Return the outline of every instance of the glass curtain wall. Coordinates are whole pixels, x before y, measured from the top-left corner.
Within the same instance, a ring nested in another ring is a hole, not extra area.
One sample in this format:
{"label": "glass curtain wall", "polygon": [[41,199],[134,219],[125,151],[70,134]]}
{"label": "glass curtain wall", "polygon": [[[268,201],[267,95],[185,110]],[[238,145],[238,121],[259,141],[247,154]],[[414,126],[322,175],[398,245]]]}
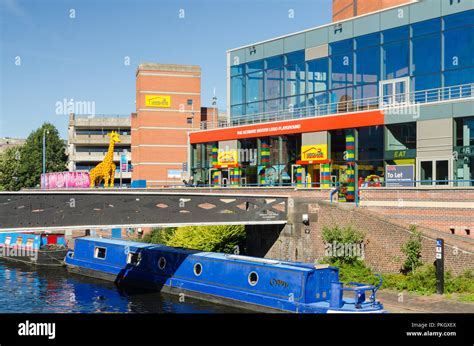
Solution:
{"label": "glass curtain wall", "polygon": [[[329,56],[317,59],[305,61],[304,49],[297,51],[231,67],[231,115],[236,116],[266,112],[338,102],[329,112],[350,111],[353,99],[364,99],[379,96],[378,84],[380,80],[410,77],[412,90],[416,91],[472,83],[474,82],[474,55],[471,50],[474,39],[474,9],[447,16],[433,19],[340,41],[329,44]],[[466,88],[463,93],[471,93]]]}

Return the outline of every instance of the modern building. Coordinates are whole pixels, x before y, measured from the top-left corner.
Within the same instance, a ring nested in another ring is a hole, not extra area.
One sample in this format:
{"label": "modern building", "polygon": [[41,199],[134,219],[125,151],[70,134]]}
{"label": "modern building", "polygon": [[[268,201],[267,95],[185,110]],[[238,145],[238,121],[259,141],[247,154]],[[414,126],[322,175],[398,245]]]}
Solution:
{"label": "modern building", "polygon": [[112,131],[117,131],[120,135],[120,143],[116,143],[114,147],[114,161],[117,168],[115,176],[115,185],[117,186],[120,181],[120,162],[121,156],[125,155],[127,162],[127,171],[122,171],[122,184],[129,184],[131,181],[131,134],[130,115],[126,116],[102,115],[88,116],[77,115],[73,113],[69,115],[68,138],[67,152],[68,154],[68,171],[88,171],[93,168],[103,160],[108,150],[110,137],[106,135]]}
{"label": "modern building", "polygon": [[[474,185],[474,2],[470,0],[421,0],[413,1],[379,1],[380,5],[397,5],[361,15],[353,12],[333,23],[233,49],[227,51],[227,100],[229,121],[217,129],[208,129],[191,133],[191,170],[195,180],[202,180],[208,184],[253,185],[278,185],[295,184],[327,187],[338,181],[344,188],[346,200],[354,200],[354,183],[375,182],[399,184],[401,180],[417,180],[417,184]],[[334,0],[334,5],[348,4],[354,2]],[[369,1],[358,1],[359,6]]]}

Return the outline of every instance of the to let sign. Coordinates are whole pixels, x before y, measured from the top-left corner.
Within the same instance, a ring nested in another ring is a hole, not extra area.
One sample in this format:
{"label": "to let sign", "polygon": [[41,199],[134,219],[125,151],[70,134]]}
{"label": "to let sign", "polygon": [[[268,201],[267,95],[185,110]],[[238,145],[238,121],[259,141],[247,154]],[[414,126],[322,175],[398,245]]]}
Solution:
{"label": "to let sign", "polygon": [[413,186],[414,182],[414,165],[387,165],[386,167],[385,174],[386,186]]}

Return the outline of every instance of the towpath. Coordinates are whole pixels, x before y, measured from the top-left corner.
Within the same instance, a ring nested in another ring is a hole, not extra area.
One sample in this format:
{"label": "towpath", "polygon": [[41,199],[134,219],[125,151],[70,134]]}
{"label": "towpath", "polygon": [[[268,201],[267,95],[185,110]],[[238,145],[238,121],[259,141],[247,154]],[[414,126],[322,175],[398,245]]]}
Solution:
{"label": "towpath", "polygon": [[400,293],[400,292],[389,290],[381,290],[377,292],[377,299],[381,301],[388,312],[397,313],[474,313],[474,303],[468,302],[461,302],[445,297],[438,295],[423,296],[405,292]]}

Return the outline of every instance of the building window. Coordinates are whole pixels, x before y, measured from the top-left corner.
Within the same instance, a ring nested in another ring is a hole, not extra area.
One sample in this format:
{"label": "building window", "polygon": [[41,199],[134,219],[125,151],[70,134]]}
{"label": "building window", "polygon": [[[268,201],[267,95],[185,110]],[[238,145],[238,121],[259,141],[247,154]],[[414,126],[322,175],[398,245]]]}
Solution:
{"label": "building window", "polygon": [[360,49],[375,46],[379,46],[380,44],[380,33],[372,33],[374,34],[370,34],[361,36],[355,38],[356,44],[356,49]]}
{"label": "building window", "polygon": [[473,26],[444,31],[444,69],[448,70],[466,67],[474,65],[474,53],[473,55],[472,50],[474,39],[474,26]]}
{"label": "building window", "polygon": [[409,72],[409,46],[408,41],[403,41],[394,43],[383,45],[383,59],[384,63],[383,80],[398,78],[408,76]]}
{"label": "building window", "polygon": [[305,61],[305,51],[303,50],[299,50],[301,51],[298,51],[286,54],[286,63],[289,64],[293,64],[303,62]]}
{"label": "building window", "polygon": [[286,82],[285,93],[286,96],[290,96],[305,93],[305,63],[299,63],[301,64],[288,65],[285,70],[285,77]]}
{"label": "building window", "polygon": [[264,65],[264,61],[262,60],[257,60],[259,61],[254,61],[246,64],[246,71],[247,75],[249,73],[256,72],[262,70],[263,70]]}
{"label": "building window", "polygon": [[380,49],[377,45],[377,47],[368,48],[359,50],[356,51],[356,79],[357,83],[377,83],[380,79]]}
{"label": "building window", "polygon": [[271,69],[266,71],[266,85],[265,89],[266,95],[266,99],[272,99],[282,97],[283,83],[283,67],[276,69]]}
{"label": "building window", "polygon": [[[431,74],[418,76],[414,76],[412,79],[412,90],[418,91],[423,90],[433,89],[441,87],[441,76],[439,72],[435,74]],[[415,102],[420,102],[435,101],[438,96],[436,93],[415,93]],[[429,99],[432,98],[432,100]]]}
{"label": "building window", "polygon": [[351,39],[346,39],[348,40],[344,40],[336,42],[330,44],[330,54],[333,55],[351,52],[353,49],[353,40]]}
{"label": "building window", "polygon": [[352,52],[348,52],[350,53],[340,55],[332,56],[331,59],[331,68],[332,66],[331,75],[331,88],[338,88],[346,86],[353,83],[353,61]]}
{"label": "building window", "polygon": [[408,40],[409,36],[409,27],[407,26],[401,26],[403,27],[399,27],[392,29],[386,30],[382,32],[383,42],[385,44],[392,42],[404,40]]}
{"label": "building window", "polygon": [[231,104],[233,105],[237,104],[241,104],[245,102],[244,98],[245,84],[245,80],[244,76],[240,75],[242,76],[235,76],[231,78]]}
{"label": "building window", "polygon": [[240,64],[242,65],[235,65],[231,66],[231,76],[233,76],[240,75],[244,73],[244,64]]}
{"label": "building window", "polygon": [[440,18],[435,18],[435,19],[424,21],[417,23],[412,24],[412,35],[413,37],[417,37],[429,34],[435,33],[439,33],[441,30],[441,23]]}
{"label": "building window", "polygon": [[447,30],[459,27],[469,26],[470,25],[472,26],[474,22],[474,10],[469,10],[471,11],[466,11],[458,13],[443,17],[444,25],[444,29]]}
{"label": "building window", "polygon": [[430,73],[440,72],[441,68],[441,38],[440,33],[437,33],[412,39],[412,47],[413,51],[412,54],[413,60],[412,71],[414,75]]}
{"label": "building window", "polygon": [[263,100],[264,96],[263,77],[263,71],[258,71],[260,72],[252,73],[247,75],[246,92],[246,101],[251,102]]}
{"label": "building window", "polygon": [[328,58],[317,59],[308,61],[307,64],[308,71],[307,72],[308,85],[307,88],[308,93],[311,93],[325,91],[328,89],[328,77],[327,79],[328,71]]}

